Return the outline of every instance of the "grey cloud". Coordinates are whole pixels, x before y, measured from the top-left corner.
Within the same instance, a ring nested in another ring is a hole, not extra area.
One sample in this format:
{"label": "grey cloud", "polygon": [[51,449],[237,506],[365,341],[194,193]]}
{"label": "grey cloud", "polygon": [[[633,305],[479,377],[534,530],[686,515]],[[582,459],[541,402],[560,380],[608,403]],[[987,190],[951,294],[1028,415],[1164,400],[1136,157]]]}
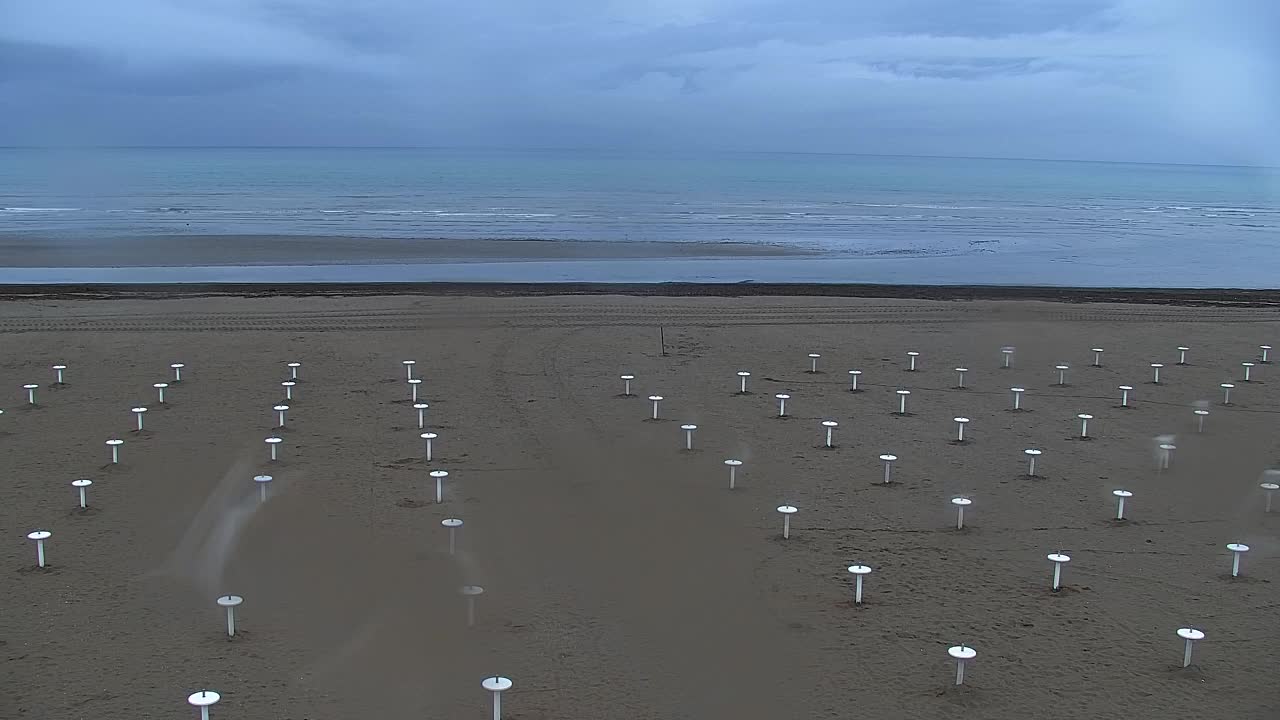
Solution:
{"label": "grey cloud", "polygon": [[0,117],[0,143],[365,144],[718,147],[736,149],[1009,155],[1181,161],[1280,162],[1280,146],[1269,130],[1280,118],[1275,37],[1280,31],[1280,13],[1268,0],[1226,0],[1212,5],[1186,0],[901,0],[873,2],[838,0],[568,0],[425,3],[413,0],[171,0],[48,0],[11,6],[0,25],[0,98],[26,110]]}

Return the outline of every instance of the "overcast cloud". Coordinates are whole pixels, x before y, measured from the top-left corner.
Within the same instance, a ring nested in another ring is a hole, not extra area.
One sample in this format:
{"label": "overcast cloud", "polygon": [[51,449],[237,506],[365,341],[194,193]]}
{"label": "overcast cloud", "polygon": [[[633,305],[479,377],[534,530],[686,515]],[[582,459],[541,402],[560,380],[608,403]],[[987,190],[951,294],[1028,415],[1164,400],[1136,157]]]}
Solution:
{"label": "overcast cloud", "polygon": [[699,148],[820,152],[853,152],[1280,164],[1280,2],[1271,0],[889,0],[462,0],[0,0],[0,144],[145,145],[386,145],[540,147]]}

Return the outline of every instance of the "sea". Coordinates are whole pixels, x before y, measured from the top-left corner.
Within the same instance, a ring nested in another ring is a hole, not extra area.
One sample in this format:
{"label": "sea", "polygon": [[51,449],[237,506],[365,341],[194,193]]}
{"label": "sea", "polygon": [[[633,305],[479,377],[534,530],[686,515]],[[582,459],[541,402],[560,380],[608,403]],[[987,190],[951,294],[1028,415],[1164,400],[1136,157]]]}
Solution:
{"label": "sea", "polygon": [[1268,288],[1280,285],[1280,169],[1253,167],[823,154],[370,148],[125,148],[56,149],[0,148],[0,243],[56,242],[69,238],[108,245],[126,238],[235,235],[451,239],[482,243],[496,239],[584,241],[771,244],[805,251],[797,257],[707,258],[406,264],[349,261],[343,265],[243,266],[233,254],[209,268],[2,268],[0,282],[109,281],[317,281],[424,280],[655,282],[875,282]]}

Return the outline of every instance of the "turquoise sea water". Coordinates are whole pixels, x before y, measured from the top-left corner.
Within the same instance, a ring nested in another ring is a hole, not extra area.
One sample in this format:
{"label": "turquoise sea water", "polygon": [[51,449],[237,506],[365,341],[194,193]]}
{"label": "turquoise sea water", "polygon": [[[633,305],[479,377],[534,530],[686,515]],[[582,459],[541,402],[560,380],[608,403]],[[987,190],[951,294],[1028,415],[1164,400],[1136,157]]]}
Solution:
{"label": "turquoise sea water", "polygon": [[[1069,285],[1099,262],[1118,271],[1128,262],[1156,279],[1142,284],[1181,284],[1179,276],[1192,273],[1200,284],[1258,286],[1264,275],[1280,272],[1280,171],[1254,168],[1012,160],[781,154],[657,154],[557,151],[480,151],[413,149],[208,149],[0,149],[0,235],[52,241],[66,237],[111,239],[144,235],[286,234],[468,239],[511,238],[773,243],[802,247],[843,260],[876,258],[961,259],[960,266],[989,269],[990,278],[957,277],[956,282],[1016,282],[1018,268],[1051,262]],[[922,277],[935,277],[936,263],[921,263]]]}

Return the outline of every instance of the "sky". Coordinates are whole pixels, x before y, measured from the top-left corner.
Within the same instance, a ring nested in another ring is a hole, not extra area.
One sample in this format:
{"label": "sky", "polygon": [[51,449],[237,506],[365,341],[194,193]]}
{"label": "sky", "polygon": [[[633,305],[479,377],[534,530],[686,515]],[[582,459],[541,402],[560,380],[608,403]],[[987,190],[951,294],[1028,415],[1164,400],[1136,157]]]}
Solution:
{"label": "sky", "polygon": [[0,145],[298,145],[697,149],[934,155],[1280,165],[1280,0],[488,0],[0,0]]}

